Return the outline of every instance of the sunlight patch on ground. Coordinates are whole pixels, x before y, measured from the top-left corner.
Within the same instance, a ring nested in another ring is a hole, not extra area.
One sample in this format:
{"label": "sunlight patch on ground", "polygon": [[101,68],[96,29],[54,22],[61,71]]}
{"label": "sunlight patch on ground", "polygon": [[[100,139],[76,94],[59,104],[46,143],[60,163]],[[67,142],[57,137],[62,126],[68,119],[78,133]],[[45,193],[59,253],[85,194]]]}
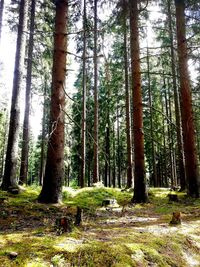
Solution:
{"label": "sunlight patch on ground", "polygon": [[127,217],[123,217],[114,219],[108,219],[106,220],[106,224],[117,224],[115,223],[129,224],[141,222],[153,222],[158,220],[158,218],[149,218],[134,216],[129,216],[131,217],[125,216]]}
{"label": "sunlight patch on ground", "polygon": [[54,246],[55,249],[61,249],[65,250],[69,252],[73,252],[77,251],[77,250],[80,246],[81,245],[83,244],[84,240],[85,239],[80,240],[82,239],[78,240],[73,238],[65,238],[62,243],[59,243]]}
{"label": "sunlight patch on ground", "polygon": [[194,222],[184,223],[180,224],[182,225],[175,226],[171,226],[167,223],[165,223],[157,225],[153,225],[142,227],[135,227],[135,231],[136,230],[144,232],[149,232],[156,235],[165,234],[176,233],[174,232],[181,234],[186,234],[195,233],[200,227],[200,221],[192,221]]}
{"label": "sunlight patch on ground", "polygon": [[199,261],[195,259],[195,255],[187,252],[187,251],[183,252],[182,253],[182,254],[187,263],[187,265],[191,267],[200,266],[200,262]]}

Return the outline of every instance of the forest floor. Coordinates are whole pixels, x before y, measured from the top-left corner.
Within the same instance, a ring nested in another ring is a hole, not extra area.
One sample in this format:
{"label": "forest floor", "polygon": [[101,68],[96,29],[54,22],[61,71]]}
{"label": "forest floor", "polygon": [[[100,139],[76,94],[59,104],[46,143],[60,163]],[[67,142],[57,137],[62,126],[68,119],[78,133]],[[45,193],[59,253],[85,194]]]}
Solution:
{"label": "forest floor", "polygon": [[[168,198],[169,190],[165,189],[150,189],[149,197],[150,201],[146,204],[131,205],[132,193],[115,189],[98,188],[74,189],[65,188],[63,195],[63,203],[58,205],[48,205],[37,203],[39,188],[28,187],[19,196],[0,191],[0,267],[15,266],[42,267],[60,267],[83,266],[106,267],[110,266],[121,267],[136,266],[140,267],[151,266],[164,266],[185,267],[200,266],[200,201],[189,198],[183,193],[177,193],[179,202],[169,202]],[[80,226],[73,226],[70,232],[57,223],[63,218],[69,218],[73,222],[78,207],[82,208],[82,222]],[[181,212],[182,221],[181,225],[169,225],[173,212]],[[117,203],[102,208],[102,202],[106,199],[116,199]]]}

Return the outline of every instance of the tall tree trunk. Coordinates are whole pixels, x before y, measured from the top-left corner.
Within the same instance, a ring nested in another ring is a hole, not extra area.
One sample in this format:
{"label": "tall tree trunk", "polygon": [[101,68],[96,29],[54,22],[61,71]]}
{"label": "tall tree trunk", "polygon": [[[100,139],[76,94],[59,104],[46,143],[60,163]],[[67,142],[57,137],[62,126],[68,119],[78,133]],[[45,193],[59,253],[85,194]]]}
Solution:
{"label": "tall tree trunk", "polygon": [[47,78],[45,74],[44,87],[44,98],[43,107],[42,124],[42,129],[41,144],[40,161],[40,170],[39,179],[39,183],[42,187],[43,183],[43,181],[45,172],[46,158],[46,137],[45,139],[46,133],[46,122],[47,118],[46,113],[46,103],[47,85]]}
{"label": "tall tree trunk", "polygon": [[39,196],[39,201],[43,203],[57,203],[61,200],[62,188],[62,183],[64,172],[64,117],[65,95],[64,91],[66,71],[66,55],[67,41],[66,37],[67,33],[67,28],[66,30],[67,22],[68,0],[57,0],[56,4],[55,29],[54,46],[53,67],[52,80],[51,109],[50,116],[50,133],[48,143],[47,160],[44,179],[42,190]]}
{"label": "tall tree trunk", "polygon": [[29,118],[31,103],[31,90],[32,70],[33,50],[34,41],[33,39],[34,35],[35,21],[35,0],[32,0],[31,7],[31,11],[30,28],[29,37],[28,58],[27,73],[26,82],[26,86],[25,107],[24,118],[23,127],[22,148],[21,158],[20,177],[19,184],[26,184],[27,182],[28,168],[28,159],[29,149],[30,127]]}
{"label": "tall tree trunk", "polygon": [[179,95],[177,89],[176,68],[176,61],[175,57],[173,40],[174,40],[172,24],[171,5],[172,0],[168,0],[168,16],[169,20],[168,20],[170,40],[170,44],[171,62],[172,79],[173,85],[174,98],[175,106],[176,127],[177,140],[178,154],[178,162],[179,174],[180,180],[181,190],[184,190],[186,187],[186,183],[185,164],[184,160],[183,143],[183,138],[181,130],[182,130],[181,119],[180,110],[180,106]]}
{"label": "tall tree trunk", "polygon": [[117,187],[116,186],[116,155],[115,140],[115,127],[113,123],[113,145],[112,143],[113,151],[113,156],[112,154],[113,160],[113,167],[112,176],[112,180],[113,188]]}
{"label": "tall tree trunk", "polygon": [[169,95],[169,91],[167,89],[166,81],[164,75],[163,77],[164,92],[165,98],[165,110],[167,125],[167,133],[168,149],[169,159],[168,157],[169,169],[168,167],[169,176],[171,180],[171,187],[173,187],[173,168],[172,163],[173,165],[172,154],[172,150],[171,139],[172,141],[171,132],[171,124],[170,113],[169,100],[170,96]]}
{"label": "tall tree trunk", "polygon": [[[166,153],[167,155],[166,142],[166,130],[165,132],[166,125],[165,118],[166,117],[162,116],[162,127],[163,143],[163,162],[162,167],[163,177],[164,175],[163,180],[164,180],[163,182],[165,186],[165,187],[169,187],[167,172],[167,160]],[[164,100],[162,95],[162,93],[160,98],[162,109],[162,114],[165,114],[164,108],[165,94],[164,96]],[[166,91],[164,91],[164,95],[165,93]],[[165,88],[163,89],[165,90]]]}
{"label": "tall tree trunk", "polygon": [[131,126],[130,113],[131,115],[130,108],[130,101],[129,82],[128,66],[127,47],[127,5],[124,0],[123,4],[124,6],[124,10],[125,12],[123,24],[124,28],[124,67],[125,83],[126,103],[126,128],[127,148],[127,187],[130,188],[133,186],[132,163],[132,149],[131,130]]}
{"label": "tall tree trunk", "polygon": [[134,1],[130,0],[130,27],[131,37],[130,41],[131,49],[131,56],[132,78],[133,102],[133,116],[134,138],[134,151],[135,161],[134,184],[134,191],[133,202],[146,202],[148,197],[147,198],[146,183],[145,173],[144,154],[144,144],[143,121],[142,99],[141,84],[140,58],[139,40],[138,19],[139,15],[138,6],[138,0]]}
{"label": "tall tree trunk", "polygon": [[120,152],[120,129],[119,114],[119,107],[117,104],[117,166],[118,164],[117,170],[118,168],[117,177],[118,187],[121,188],[121,159],[120,155],[121,157]]}
{"label": "tall tree trunk", "polygon": [[1,186],[3,190],[8,190],[9,186],[16,187],[17,185],[16,174],[17,170],[18,150],[19,127],[20,125],[20,94],[23,75],[24,60],[25,52],[25,45],[26,41],[25,34],[27,26],[28,1],[29,0],[21,0],[20,4],[19,17],[18,31],[16,49],[15,62],[15,66],[13,82],[12,99],[11,105],[10,120],[8,138],[5,166],[3,181]]}
{"label": "tall tree trunk", "polygon": [[177,32],[178,54],[179,63],[180,79],[180,86],[181,108],[182,120],[183,134],[184,148],[185,156],[186,178],[188,185],[188,194],[193,197],[200,197],[200,181],[197,159],[196,139],[192,105],[192,99],[191,94],[190,81],[187,62],[188,61],[187,48],[186,38],[185,15],[184,13],[185,9],[185,4],[184,0],[175,0],[176,10],[176,20]]}
{"label": "tall tree trunk", "polygon": [[86,0],[84,0],[83,22],[83,60],[82,87],[82,117],[81,136],[81,146],[82,144],[81,153],[81,167],[80,184],[81,188],[83,188],[85,183],[86,163]]}
{"label": "tall tree trunk", "polygon": [[154,126],[153,121],[152,104],[152,92],[151,87],[150,70],[149,53],[148,42],[147,45],[147,67],[148,85],[148,92],[149,102],[150,120],[150,127],[151,139],[152,157],[153,169],[154,187],[158,187],[158,179],[156,163],[156,155],[155,151],[154,136]]}
{"label": "tall tree trunk", "polygon": [[168,106],[167,104],[168,109],[168,113],[167,117],[169,118],[168,128],[169,126],[169,149],[170,157],[171,175],[171,186],[174,187],[176,183],[175,180],[175,176],[174,167],[175,169],[173,157],[174,145],[173,129],[171,128],[173,127],[172,122],[172,118],[171,95],[170,88],[169,79],[167,79],[167,84],[168,100],[167,98]]}
{"label": "tall tree trunk", "polygon": [[2,142],[3,146],[2,147],[0,158],[0,181],[2,177],[4,172],[4,162],[5,156],[6,144],[8,129],[8,113],[6,110],[6,117],[4,122],[3,125],[4,132],[2,138],[3,139]]}
{"label": "tall tree trunk", "polygon": [[105,170],[104,185],[106,188],[108,185],[108,177],[109,167],[110,167],[108,163],[109,159],[109,142],[110,144],[109,135],[109,128],[108,124],[106,124],[105,135]]}
{"label": "tall tree trunk", "polygon": [[94,0],[94,164],[93,183],[94,183],[98,182],[99,178],[99,171],[98,152],[99,148],[98,147],[98,78],[97,59],[97,0]]}
{"label": "tall tree trunk", "polygon": [[1,0],[0,3],[0,42],[1,42],[2,28],[3,16],[4,4],[4,0]]}

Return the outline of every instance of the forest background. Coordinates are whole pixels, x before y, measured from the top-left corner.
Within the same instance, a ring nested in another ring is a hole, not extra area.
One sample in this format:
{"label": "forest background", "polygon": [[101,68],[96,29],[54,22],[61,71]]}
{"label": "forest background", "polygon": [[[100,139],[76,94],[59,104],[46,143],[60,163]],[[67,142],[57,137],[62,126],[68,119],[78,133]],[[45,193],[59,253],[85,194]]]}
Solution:
{"label": "forest background", "polygon": [[[199,83],[198,79],[199,67],[199,5],[197,1],[175,1],[176,9],[173,1],[139,1],[137,6],[129,6],[126,0],[107,3],[103,1],[81,1],[69,3],[67,27],[68,31],[67,65],[66,69],[67,83],[62,86],[66,98],[65,115],[64,177],[63,184],[68,185],[90,186],[100,180],[105,186],[122,187],[132,187],[134,181],[135,187],[152,186],[179,187],[183,190],[187,189],[190,195],[200,196],[195,187],[199,188],[198,162],[199,156]],[[28,5],[25,0],[23,10],[19,10],[18,1],[5,2],[1,1],[1,11],[5,12],[4,23],[11,39],[16,35],[19,16],[24,12],[23,24],[28,24],[28,30],[24,28],[21,33],[29,42],[24,41],[25,59],[22,68],[29,70],[29,74],[20,74],[18,87],[27,89],[27,82],[29,78],[30,95],[25,106],[25,113],[28,117],[33,112],[42,112],[41,132],[38,136],[31,130],[28,134],[28,139],[24,139],[24,132],[27,127],[31,129],[30,125],[22,126],[22,122],[14,141],[15,151],[26,150],[25,157],[17,152],[18,157],[12,160],[14,168],[11,180],[5,187],[11,186],[17,182],[29,184],[36,183],[42,186],[47,156],[47,149],[51,135],[52,119],[49,120],[49,111],[52,103],[50,99],[52,83],[53,45],[53,38],[55,11],[53,3],[42,1]],[[3,71],[1,86],[1,177],[6,177],[6,150],[8,154],[7,138],[10,130],[9,121],[9,96],[12,74],[8,78],[5,74],[11,66],[8,59],[1,66]],[[178,39],[178,9],[183,9],[183,35],[186,28],[187,45],[183,51]],[[183,104],[183,77],[189,85],[189,99]],[[185,67],[181,68],[181,54],[185,53],[182,58],[186,57]],[[193,153],[193,165],[189,166],[190,153]],[[139,92],[141,98],[137,104],[135,92]],[[186,130],[185,126],[191,129],[190,135],[186,137]],[[191,177],[187,177],[191,166],[194,171]],[[141,80],[141,87],[136,89],[137,79]],[[18,109],[21,109],[24,98],[20,96],[21,102]],[[184,113],[185,106],[189,107],[189,114]],[[136,15],[136,19],[131,17],[131,9]],[[143,107],[137,107],[142,98]],[[191,74],[192,80],[188,75],[188,68]],[[28,62],[32,62],[31,71]],[[5,46],[2,40],[2,51]],[[136,48],[140,44],[140,51]],[[29,100],[32,99],[32,108]],[[189,65],[187,70],[187,57]],[[31,127],[36,128],[36,123]]]}

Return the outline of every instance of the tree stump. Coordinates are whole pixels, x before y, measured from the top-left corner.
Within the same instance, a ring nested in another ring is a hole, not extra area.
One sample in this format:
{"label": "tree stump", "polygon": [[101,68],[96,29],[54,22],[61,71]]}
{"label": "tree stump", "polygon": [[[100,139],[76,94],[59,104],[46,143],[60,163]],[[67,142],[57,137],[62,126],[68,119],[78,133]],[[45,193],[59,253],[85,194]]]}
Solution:
{"label": "tree stump", "polygon": [[79,207],[77,207],[77,212],[75,218],[75,224],[76,226],[80,226],[80,225],[82,221],[82,209]]}
{"label": "tree stump", "polygon": [[181,213],[179,212],[173,212],[172,218],[170,222],[171,225],[176,225],[181,224]]}
{"label": "tree stump", "polygon": [[176,194],[169,193],[168,195],[169,201],[176,202],[180,201],[178,199],[178,195]]}
{"label": "tree stump", "polygon": [[72,230],[73,225],[72,218],[70,217],[61,217],[56,219],[56,224],[57,232],[61,234],[61,233],[66,232],[71,232]]}

